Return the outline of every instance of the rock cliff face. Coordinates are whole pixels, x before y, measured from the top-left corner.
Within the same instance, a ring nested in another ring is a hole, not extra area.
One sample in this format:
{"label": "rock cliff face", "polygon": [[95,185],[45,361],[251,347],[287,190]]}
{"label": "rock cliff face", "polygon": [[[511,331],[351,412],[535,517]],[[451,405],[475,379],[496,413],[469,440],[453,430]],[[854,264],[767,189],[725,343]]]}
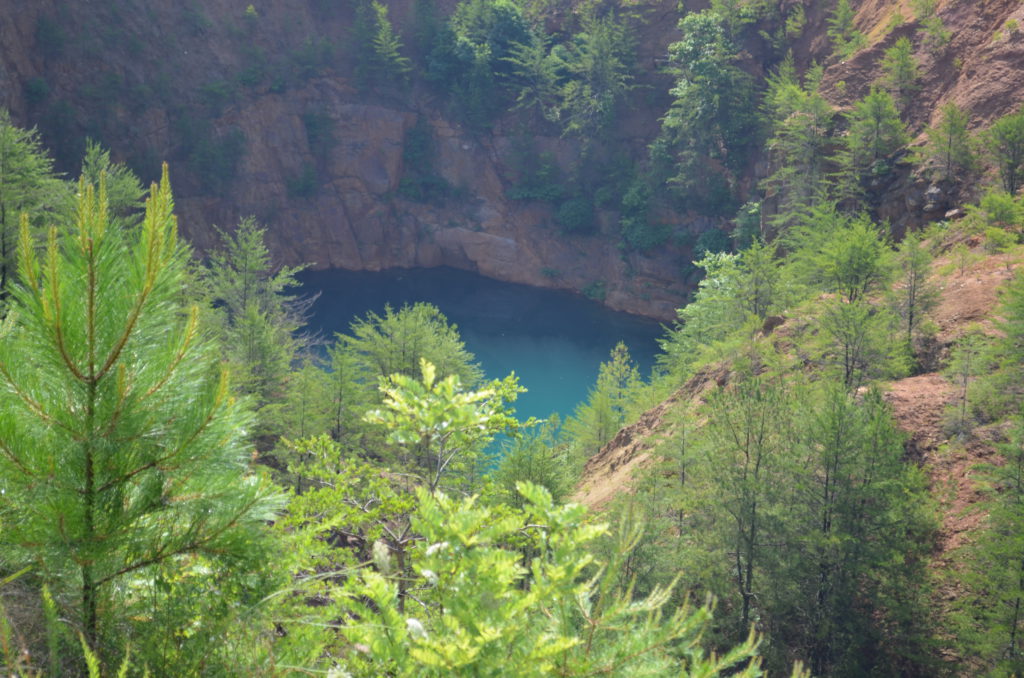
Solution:
{"label": "rock cliff face", "polygon": [[[160,160],[169,160],[184,232],[201,251],[216,241],[212,225],[229,226],[250,213],[267,226],[269,245],[281,263],[362,270],[447,265],[512,282],[574,290],[602,290],[607,306],[664,319],[671,319],[689,288],[681,273],[690,253],[675,247],[644,255],[620,252],[614,213],[598,214],[598,235],[568,236],[557,232],[549,205],[511,200],[506,193],[512,179],[511,159],[521,138],[518,119],[501,120],[489,133],[473,133],[446,116],[436,95],[416,84],[403,93],[375,94],[357,89],[349,43],[354,15],[323,2],[295,0],[253,3],[254,15],[236,0],[212,0],[201,3],[165,3],[154,0],[121,0],[100,6],[55,0],[28,3],[0,0],[0,101],[21,124],[38,126],[68,173],[84,136],[95,136],[142,172],[156,173]],[[428,123],[433,145],[432,166],[458,195],[440,205],[405,200],[397,191],[408,170],[403,150],[410,130],[420,119]],[[640,149],[656,127],[658,111],[631,111],[617,134],[636,139]],[[569,165],[579,145],[554,133],[532,137],[531,143]],[[645,40],[640,56],[650,62],[665,50],[676,20],[668,2],[662,10],[669,30],[655,30],[659,40]],[[397,0],[389,5],[397,29],[409,36],[413,2]],[[296,189],[294,184],[309,170],[315,170],[315,185]],[[319,139],[310,134],[310,115],[328,132]],[[252,70],[252,86],[237,84]]]}
{"label": "rock cliff face", "polygon": [[[281,262],[353,269],[448,265],[515,282],[577,290],[604,290],[604,302],[614,308],[670,320],[694,281],[682,273],[693,252],[675,243],[648,254],[623,253],[618,245],[616,213],[599,210],[597,236],[567,236],[556,231],[550,206],[508,198],[523,119],[510,115],[484,134],[460,127],[435,93],[415,84],[403,92],[358,88],[351,44],[354,18],[350,5],[316,0],[161,2],[157,0],[112,0],[102,3],[0,0],[0,101],[22,125],[38,125],[66,171],[72,172],[85,136],[97,138],[141,172],[154,175],[161,160],[170,160],[184,230],[200,250],[210,246],[215,238],[211,225],[231,226],[240,216],[253,214],[269,228],[269,243]],[[1024,32],[1006,29],[1008,20],[1024,21],[1024,6],[1015,0],[953,0],[940,3],[940,14],[953,36],[950,46],[935,55],[923,51],[924,84],[911,121],[918,133],[944,101],[953,100],[971,110],[977,127],[1017,107],[1024,98],[1018,79],[1024,58]],[[877,74],[881,51],[914,27],[912,10],[893,0],[857,0],[859,26],[869,37],[869,46],[847,61],[830,60],[825,33],[828,3],[806,2],[808,25],[793,50],[798,64],[825,61],[824,87],[835,104],[846,105],[864,93]],[[639,157],[657,131],[670,82],[657,72],[668,43],[677,38],[675,1],[659,0],[637,7],[645,20],[638,37],[638,59],[643,72],[634,107],[622,113],[614,135]],[[931,186],[905,169],[892,184],[877,187],[878,212],[900,228],[937,216],[960,197],[960,187]],[[403,199],[398,190],[407,172],[406,137],[417,121],[426,121],[434,143],[433,168],[458,194],[439,205]],[[531,143],[568,167],[579,152],[578,142],[533,125]],[[391,0],[389,13],[412,53],[416,51],[413,0]],[[664,215],[677,234],[695,234],[713,222],[695,215]],[[744,185],[753,188],[766,163],[754,163]],[[907,20],[886,33],[896,10]],[[758,56],[751,53],[747,66],[758,70]]]}

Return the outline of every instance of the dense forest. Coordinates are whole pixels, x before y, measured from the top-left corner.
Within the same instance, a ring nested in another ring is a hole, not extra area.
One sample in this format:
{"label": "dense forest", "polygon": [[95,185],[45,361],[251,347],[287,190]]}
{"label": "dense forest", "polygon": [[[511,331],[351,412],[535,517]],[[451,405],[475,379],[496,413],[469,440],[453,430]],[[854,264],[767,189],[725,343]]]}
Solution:
{"label": "dense forest", "polygon": [[[447,9],[422,0],[399,32],[383,3],[314,3],[321,15],[352,14],[346,56],[356,88],[383,101],[423,92],[472,135],[517,123],[507,199],[540,208],[553,241],[608,240],[625,263],[672,252],[680,281],[699,279],[664,333],[656,369],[642,375],[623,344],[613,349],[571,417],[517,418],[518,378],[488,379],[453,324],[428,302],[387,308],[352,319],[347,332],[324,338],[307,329],[311,300],[296,280],[304,265],[282,265],[269,212],[204,232],[198,252],[180,232],[171,179],[177,162],[186,192],[230,193],[245,152],[245,134],[213,129],[239,89],[290,90],[339,59],[336,45],[309,40],[296,51],[266,52],[255,37],[246,71],[201,88],[201,103],[175,107],[170,123],[179,137],[162,168],[145,154],[112,158],[118,113],[96,109],[85,136],[42,79],[23,83],[40,129],[0,116],[0,666],[11,676],[202,675],[465,676],[1016,676],[1024,674],[1024,149],[1024,108],[978,121],[951,99],[927,122],[915,109],[925,60],[939,60],[953,39],[936,0],[915,0],[885,21],[887,41],[862,92],[827,79],[826,65],[853,59],[883,38],[860,31],[849,0],[826,4],[827,61],[805,63],[791,51],[819,10],[805,3],[721,0],[673,15],[679,30],[652,77],[637,67],[646,17],[630,3],[464,0]],[[393,199],[440,210],[475,199],[445,176],[436,128],[419,117],[403,134],[401,178]],[[942,397],[933,427],[941,441],[926,450],[894,406],[893,387],[921,377]],[[951,203],[894,221],[889,191],[913,175]],[[84,48],[50,19],[37,23],[35,41],[52,61]],[[325,155],[289,178],[290,200],[312,200],[324,189]],[[594,500],[599,465],[640,441],[644,459],[612,458],[634,471]],[[657,108],[658,124],[643,147],[617,133],[632,109]],[[310,108],[301,119],[312,148],[332,149],[333,120]],[[145,92],[100,78],[95,98],[115,107]],[[261,9],[246,6],[234,37],[260,35]],[[572,162],[540,147],[545,134],[573,144]],[[992,303],[966,307],[980,279],[990,282]],[[580,291],[600,301],[608,291],[601,270]],[[991,40],[1016,41],[1020,29],[1011,18]],[[212,31],[198,5],[190,5],[196,35]],[[698,233],[672,215],[700,214]]]}

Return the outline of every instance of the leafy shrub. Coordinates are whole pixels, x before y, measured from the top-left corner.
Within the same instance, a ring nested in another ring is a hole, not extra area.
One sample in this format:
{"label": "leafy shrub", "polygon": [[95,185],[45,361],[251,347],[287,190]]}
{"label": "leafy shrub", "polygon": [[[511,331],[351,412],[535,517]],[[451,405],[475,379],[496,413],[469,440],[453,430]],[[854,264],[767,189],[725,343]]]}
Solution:
{"label": "leafy shrub", "polygon": [[425,118],[420,118],[414,126],[408,129],[405,135],[403,147],[403,174],[397,191],[400,196],[415,202],[440,204],[455,194],[453,187],[436,170],[434,160],[435,153],[433,139],[432,128]]}
{"label": "leafy shrub", "polygon": [[712,228],[701,233],[697,239],[694,253],[696,258],[702,259],[709,254],[729,252],[731,248],[731,243],[727,234],[722,230],[718,228]]}
{"label": "leafy shrub", "polygon": [[558,167],[552,154],[547,152],[538,154],[534,153],[531,148],[517,153],[512,160],[512,164],[518,175],[518,181],[508,189],[507,194],[511,200],[556,202],[562,198],[565,192]]}
{"label": "leafy shrub", "polygon": [[1007,251],[1017,244],[1017,239],[1015,235],[1003,229],[993,226],[985,229],[985,240],[984,247],[987,252],[992,253],[999,253]]}
{"label": "leafy shrub", "polygon": [[567,199],[560,204],[555,214],[555,221],[564,233],[580,234],[593,232],[596,226],[596,222],[592,203],[587,197],[578,196]]}

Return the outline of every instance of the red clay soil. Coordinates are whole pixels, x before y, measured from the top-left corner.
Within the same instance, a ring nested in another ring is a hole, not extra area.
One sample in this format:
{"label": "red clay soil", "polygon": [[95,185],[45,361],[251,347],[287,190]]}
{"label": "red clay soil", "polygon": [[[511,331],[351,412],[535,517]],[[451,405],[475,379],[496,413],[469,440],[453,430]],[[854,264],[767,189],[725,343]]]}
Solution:
{"label": "red clay soil", "polygon": [[[1013,278],[1015,268],[1020,265],[1019,255],[1003,254],[989,255],[969,266],[962,275],[955,267],[950,255],[946,254],[935,261],[934,274],[943,286],[939,304],[931,316],[939,327],[938,340],[944,344],[952,344],[971,323],[979,323],[983,329],[992,332],[992,313],[998,301],[999,288]],[[939,272],[950,268],[955,269],[945,275]],[[972,246],[978,243],[968,241]]]}
{"label": "red clay soil", "polygon": [[595,511],[600,511],[607,507],[608,503],[622,492],[630,491],[634,473],[656,461],[651,451],[664,440],[673,436],[676,426],[670,415],[680,402],[692,402],[702,400],[709,390],[727,383],[730,371],[720,366],[713,366],[701,370],[669,398],[643,414],[635,423],[625,427],[596,454],[587,461],[572,501],[578,502]]}

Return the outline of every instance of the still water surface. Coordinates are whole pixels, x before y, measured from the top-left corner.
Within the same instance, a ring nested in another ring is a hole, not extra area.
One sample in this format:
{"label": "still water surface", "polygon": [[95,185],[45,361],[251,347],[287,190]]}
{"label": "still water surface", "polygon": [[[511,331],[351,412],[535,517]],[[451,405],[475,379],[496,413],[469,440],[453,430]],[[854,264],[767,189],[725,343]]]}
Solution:
{"label": "still water surface", "polygon": [[614,312],[590,300],[570,293],[500,282],[453,268],[397,269],[382,272],[308,271],[299,276],[305,294],[321,293],[312,310],[311,326],[330,340],[336,332],[348,332],[351,321],[372,311],[382,314],[386,303],[397,309],[406,303],[427,302],[436,305],[451,323],[456,323],[467,349],[475,355],[488,378],[501,378],[514,371],[528,391],[522,394],[516,404],[518,417],[546,417],[553,412],[569,415],[593,385],[600,365],[618,341],[624,341],[646,378],[649,374],[662,330],[657,322],[623,313]]}

